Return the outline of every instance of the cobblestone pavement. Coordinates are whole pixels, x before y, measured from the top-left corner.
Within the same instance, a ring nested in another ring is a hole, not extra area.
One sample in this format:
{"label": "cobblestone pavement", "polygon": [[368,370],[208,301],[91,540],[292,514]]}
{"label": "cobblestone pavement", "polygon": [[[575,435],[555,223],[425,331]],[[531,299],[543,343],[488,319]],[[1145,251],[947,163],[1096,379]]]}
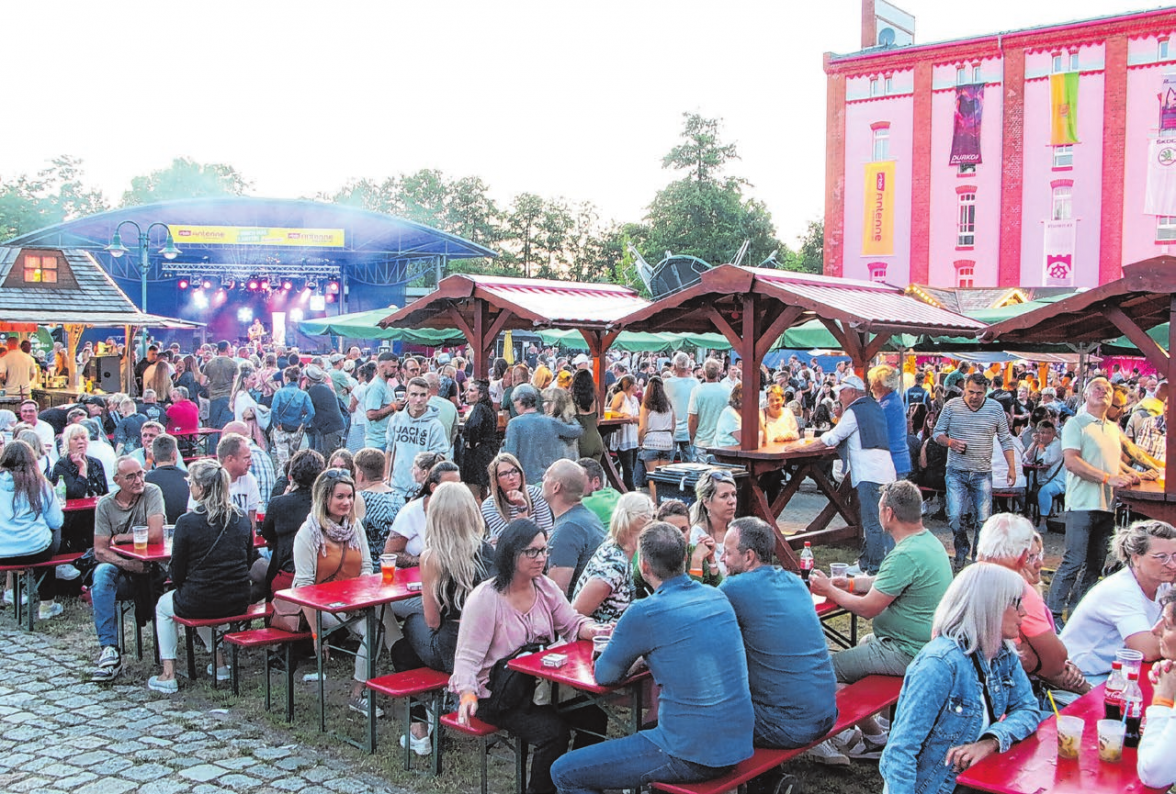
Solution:
{"label": "cobblestone pavement", "polygon": [[4,648],[0,686],[0,792],[95,794],[174,794],[181,791],[196,794],[245,793],[358,794],[362,792],[405,792],[372,775],[356,774],[347,760],[325,757],[322,750],[287,743],[290,739],[224,709],[199,710],[149,693],[141,683],[102,685],[87,681],[93,662],[88,649],[69,648],[64,640],[21,631],[8,622],[0,627]]}

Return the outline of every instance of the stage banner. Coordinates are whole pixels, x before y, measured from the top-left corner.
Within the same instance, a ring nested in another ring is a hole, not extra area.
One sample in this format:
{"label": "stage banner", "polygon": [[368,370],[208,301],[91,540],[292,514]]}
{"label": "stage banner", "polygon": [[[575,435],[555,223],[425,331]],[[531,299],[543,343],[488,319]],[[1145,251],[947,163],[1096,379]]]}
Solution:
{"label": "stage banner", "polygon": [[868,256],[893,255],[894,195],[895,190],[894,177],[896,164],[892,161],[866,163],[865,170],[864,214],[862,254]]}
{"label": "stage banner", "polygon": [[1163,216],[1176,216],[1176,137],[1158,139],[1148,143],[1147,178],[1144,196],[1144,214]]}
{"label": "stage banner", "polygon": [[1163,78],[1160,99],[1161,103],[1160,112],[1160,131],[1176,131],[1176,74],[1165,74]]}
{"label": "stage banner", "polygon": [[281,228],[273,227],[200,226],[170,223],[169,228],[178,247],[182,248],[184,244],[211,244],[339,248],[344,247],[344,229]]}
{"label": "stage banner", "polygon": [[1073,286],[1076,222],[1072,220],[1045,221],[1044,240],[1044,259],[1043,286],[1049,287],[1062,286]]}
{"label": "stage banner", "polygon": [[1051,104],[1051,145],[1066,145],[1078,142],[1077,125],[1079,73],[1074,72],[1050,74]]}
{"label": "stage banner", "polygon": [[978,164],[982,162],[980,144],[981,125],[983,106],[984,84],[957,86],[956,93],[954,124],[954,131],[949,165],[956,166],[963,164]]}

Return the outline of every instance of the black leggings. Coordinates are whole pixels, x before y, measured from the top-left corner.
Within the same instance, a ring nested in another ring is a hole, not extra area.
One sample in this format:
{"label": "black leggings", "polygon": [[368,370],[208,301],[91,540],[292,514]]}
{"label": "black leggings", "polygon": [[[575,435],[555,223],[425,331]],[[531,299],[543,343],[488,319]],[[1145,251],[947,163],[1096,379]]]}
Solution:
{"label": "black leggings", "polygon": [[[54,529],[52,533],[52,539],[50,545],[45,549],[37,553],[7,557],[0,557],[0,565],[9,566],[44,562],[57,555],[61,540],[60,529]],[[38,596],[40,600],[45,601],[53,600],[56,595],[56,571],[50,567],[36,572],[43,574],[38,587]],[[14,576],[23,575],[14,572]]]}
{"label": "black leggings", "polygon": [[622,480],[627,490],[630,491],[634,490],[634,476],[639,448],[635,448],[627,450],[617,450],[617,456],[622,468]]}

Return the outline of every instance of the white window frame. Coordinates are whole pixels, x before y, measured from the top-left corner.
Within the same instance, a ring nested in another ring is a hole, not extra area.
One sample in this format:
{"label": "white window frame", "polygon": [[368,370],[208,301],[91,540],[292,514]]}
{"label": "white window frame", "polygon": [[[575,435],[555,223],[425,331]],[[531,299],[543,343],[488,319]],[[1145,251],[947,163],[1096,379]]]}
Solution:
{"label": "white window frame", "polygon": [[981,66],[977,65],[973,67],[972,74],[972,82],[977,84],[983,82],[982,77],[982,70]]}
{"label": "white window frame", "polygon": [[1157,242],[1176,243],[1176,216],[1156,216],[1157,223],[1155,240]]}
{"label": "white window frame", "polygon": [[1157,47],[1158,60],[1164,61],[1170,59],[1170,49],[1169,38],[1165,37],[1161,37],[1158,41],[1158,49]]}
{"label": "white window frame", "polygon": [[1059,53],[1052,56],[1051,67],[1051,73],[1060,73],[1063,71],[1062,66],[1064,53]]}
{"label": "white window frame", "polygon": [[1059,168],[1073,167],[1073,144],[1066,145],[1057,145],[1052,147],[1052,167],[1056,169]]}
{"label": "white window frame", "polygon": [[873,263],[869,265],[869,280],[874,283],[886,283],[887,263]]}
{"label": "white window frame", "polygon": [[957,231],[957,248],[971,248],[975,247],[976,229],[976,192],[964,192],[958,194]]}
{"label": "white window frame", "polygon": [[1069,67],[1068,71],[1073,72],[1079,71],[1079,54],[1077,51],[1069,52],[1068,62]]}
{"label": "white window frame", "polygon": [[869,93],[870,97],[874,97],[878,96],[879,83],[878,78],[872,77],[869,81]]}
{"label": "white window frame", "polygon": [[1073,216],[1073,191],[1071,185],[1059,185],[1052,188],[1051,209],[1051,219],[1056,221],[1067,220],[1071,220]]}
{"label": "white window frame", "polygon": [[962,85],[966,84],[967,80],[967,73],[965,67],[962,66],[957,68],[956,73],[956,85]]}
{"label": "white window frame", "polygon": [[890,95],[894,93],[893,76],[886,76],[884,79],[884,95]]}
{"label": "white window frame", "polygon": [[878,127],[873,129],[872,142],[872,148],[873,162],[885,161],[890,159],[889,150],[889,127]]}
{"label": "white window frame", "polygon": [[969,288],[975,286],[975,282],[974,265],[962,265],[957,267],[957,288]]}

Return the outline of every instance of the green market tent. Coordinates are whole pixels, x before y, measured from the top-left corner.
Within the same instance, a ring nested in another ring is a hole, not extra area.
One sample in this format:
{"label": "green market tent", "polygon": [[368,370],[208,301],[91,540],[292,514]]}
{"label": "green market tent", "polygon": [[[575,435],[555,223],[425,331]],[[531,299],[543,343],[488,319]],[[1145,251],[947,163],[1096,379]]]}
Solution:
{"label": "green market tent", "polygon": [[299,331],[309,335],[332,335],[353,339],[387,339],[428,346],[457,345],[465,343],[465,338],[459,331],[452,329],[430,329],[382,328],[377,323],[389,315],[391,308],[381,308],[366,311],[339,315],[318,320],[303,321],[299,325]]}

